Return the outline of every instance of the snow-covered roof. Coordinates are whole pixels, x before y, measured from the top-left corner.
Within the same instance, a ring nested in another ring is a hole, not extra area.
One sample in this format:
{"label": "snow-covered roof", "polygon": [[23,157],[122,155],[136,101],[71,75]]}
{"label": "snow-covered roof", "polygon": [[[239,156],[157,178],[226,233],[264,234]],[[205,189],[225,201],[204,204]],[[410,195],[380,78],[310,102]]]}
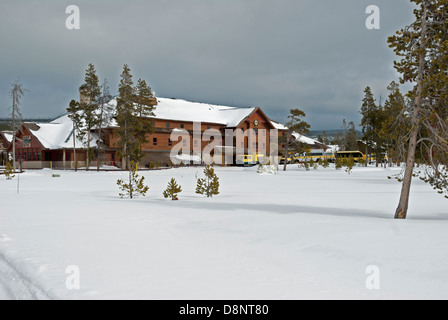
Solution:
{"label": "snow-covered roof", "polygon": [[[32,123],[27,126],[31,132],[42,144],[46,148],[50,149],[54,149],[73,148],[73,124],[72,120],[67,116],[69,115],[64,115],[54,120],[49,123]],[[81,141],[78,136],[75,142],[76,148],[85,148],[85,141]],[[95,146],[97,138],[94,133],[91,136],[91,146]]]}
{"label": "snow-covered roof", "polygon": [[[241,108],[226,106],[222,106],[188,101],[180,99],[157,98],[158,103],[154,108],[155,118],[159,119],[177,121],[191,122],[214,123],[224,125],[228,127],[236,127],[247,117],[257,109],[253,107],[249,108]],[[115,98],[109,102],[110,106],[115,108],[117,103]]]}
{"label": "snow-covered roof", "polygon": [[[305,143],[309,145],[314,145],[323,144],[318,141],[303,135],[297,134],[299,133],[294,132],[293,135],[296,139],[303,143]],[[289,129],[285,126],[275,121],[271,120],[271,122],[275,128],[275,129],[282,130],[287,130]]]}
{"label": "snow-covered roof", "polygon": [[281,130],[287,130],[289,129],[285,126],[275,121],[271,120],[272,125],[276,128],[274,129]]}
{"label": "snow-covered roof", "polygon": [[13,134],[9,132],[3,132],[2,131],[3,135],[7,141],[9,143],[13,142],[12,141]]}
{"label": "snow-covered roof", "polygon": [[321,144],[323,144],[318,141],[311,138],[307,137],[303,135],[297,134],[299,133],[294,132],[293,135],[296,139],[303,143],[305,143],[309,145]]}
{"label": "snow-covered roof", "polygon": [[221,106],[195,102],[191,102],[184,100],[176,99],[158,98],[158,103],[154,110],[155,118],[167,120],[194,122],[215,123],[225,125],[231,127],[237,126],[238,124],[253,112],[256,108],[238,108],[226,106]]}

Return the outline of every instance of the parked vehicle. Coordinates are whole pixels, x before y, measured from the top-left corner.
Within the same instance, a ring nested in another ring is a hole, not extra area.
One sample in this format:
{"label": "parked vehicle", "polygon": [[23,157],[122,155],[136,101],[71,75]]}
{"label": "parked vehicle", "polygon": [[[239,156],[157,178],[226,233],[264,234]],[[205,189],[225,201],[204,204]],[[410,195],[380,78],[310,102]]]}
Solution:
{"label": "parked vehicle", "polygon": [[239,166],[255,166],[257,163],[256,156],[254,155],[238,155],[236,158],[236,164]]}
{"label": "parked vehicle", "polygon": [[365,162],[366,160],[366,155],[365,155],[360,151],[340,151],[335,153],[335,155],[337,159],[340,159],[353,158],[355,162]]}
{"label": "parked vehicle", "polygon": [[330,162],[334,162],[335,158],[335,154],[332,152],[327,152],[323,150],[311,150],[311,151],[301,154],[295,157],[294,158],[294,162],[297,163],[302,163],[306,161],[309,162],[316,162],[323,161],[326,159]]}

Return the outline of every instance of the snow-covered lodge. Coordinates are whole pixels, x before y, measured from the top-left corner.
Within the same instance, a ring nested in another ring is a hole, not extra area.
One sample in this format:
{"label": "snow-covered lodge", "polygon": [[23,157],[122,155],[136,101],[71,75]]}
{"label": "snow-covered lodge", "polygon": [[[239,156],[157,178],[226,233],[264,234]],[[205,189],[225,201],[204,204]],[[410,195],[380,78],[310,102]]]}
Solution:
{"label": "snow-covered lodge", "polygon": [[7,155],[7,151],[12,140],[12,133],[7,131],[3,131],[5,132],[0,132],[0,166],[2,166],[4,162],[8,160]]}
{"label": "snow-covered lodge", "polygon": [[[224,139],[225,129],[242,130],[254,129],[257,134],[260,129],[265,129],[264,133],[268,136],[263,146],[254,143],[252,147],[257,150],[261,148],[269,152],[270,148],[269,141],[270,130],[277,129],[280,137],[287,131],[286,127],[269,119],[259,107],[247,108],[240,108],[199,103],[176,99],[158,98],[154,110],[155,117],[149,118],[155,130],[148,138],[148,142],[143,147],[144,157],[140,163],[141,166],[147,166],[151,163],[157,163],[163,167],[171,164],[170,153],[174,145],[178,143],[170,140],[173,130],[184,129],[190,134],[191,142],[189,148],[191,153],[199,144],[202,151],[209,143],[193,137],[193,130],[204,132],[209,129],[215,129],[222,133]],[[73,124],[69,117],[65,115],[56,119],[49,123],[23,123],[17,132],[16,147],[16,159],[20,159],[22,167],[32,169],[49,167],[51,162],[53,167],[70,169],[74,167],[74,148],[76,152],[76,157],[79,166],[84,166],[87,154],[86,143],[77,138],[73,142]],[[92,130],[90,146],[94,148],[100,143],[104,152],[102,160],[105,164],[121,167],[121,159],[117,159],[118,143],[117,126],[113,123],[108,127],[102,130],[102,136],[98,137],[98,130]],[[308,144],[311,149],[321,149],[323,145],[314,140],[306,137],[299,137],[303,142]],[[116,107],[116,99],[109,101],[110,107]],[[249,149],[247,137],[244,142],[244,150]],[[89,165],[96,166],[95,155]],[[8,152],[13,152],[10,144],[7,148]]]}

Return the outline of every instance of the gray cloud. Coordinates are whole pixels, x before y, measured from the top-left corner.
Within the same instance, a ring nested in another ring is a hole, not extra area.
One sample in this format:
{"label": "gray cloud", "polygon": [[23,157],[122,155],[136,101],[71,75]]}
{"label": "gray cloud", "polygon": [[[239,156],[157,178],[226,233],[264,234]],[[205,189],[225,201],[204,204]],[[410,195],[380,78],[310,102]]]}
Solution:
{"label": "gray cloud", "polygon": [[[196,101],[241,106],[260,106],[273,118],[283,122],[291,107],[300,107],[306,111],[313,129],[340,127],[343,118],[359,122],[359,109],[364,87],[370,84],[377,95],[386,95],[386,85],[398,77],[392,67],[394,56],[386,41],[395,31],[412,21],[412,7],[409,0],[340,0],[282,0],[273,2],[262,0],[220,0],[116,1],[112,0],[76,1],[81,11],[81,30],[69,30],[65,29],[65,8],[74,2],[60,1],[3,0],[0,5],[0,38],[2,42],[0,53],[0,116],[7,116],[9,84],[19,77],[30,91],[23,101],[23,115],[28,116],[52,117],[63,113],[69,101],[77,96],[77,88],[82,83],[87,63],[95,63],[101,78],[107,77],[115,94],[122,66],[125,62],[131,66],[135,79],[141,77],[149,81],[158,96],[183,98]],[[381,8],[381,30],[370,31],[365,28],[365,8],[372,3]]]}

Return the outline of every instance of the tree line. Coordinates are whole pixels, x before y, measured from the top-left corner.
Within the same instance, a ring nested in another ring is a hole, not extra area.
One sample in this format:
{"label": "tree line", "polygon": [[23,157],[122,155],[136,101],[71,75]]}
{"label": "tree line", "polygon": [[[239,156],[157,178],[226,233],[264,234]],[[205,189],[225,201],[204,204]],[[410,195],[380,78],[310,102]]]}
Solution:
{"label": "tree line", "polygon": [[[72,100],[67,109],[70,118],[73,122],[73,148],[75,160],[75,170],[78,169],[76,154],[76,139],[81,140],[87,149],[86,170],[89,170],[91,159],[97,158],[97,170],[99,170],[104,153],[105,145],[103,141],[105,129],[115,122],[118,139],[118,155],[122,160],[122,169],[129,170],[132,162],[138,162],[143,156],[142,145],[147,142],[147,135],[154,132],[152,124],[147,118],[153,116],[154,105],[144,102],[149,98],[155,98],[154,93],[147,81],[139,78],[135,86],[129,65],[124,65],[118,89],[117,103],[116,108],[107,103],[113,98],[109,90],[107,78],[100,85],[98,76],[94,64],[89,64],[85,74],[84,82],[80,88],[81,97],[80,101]],[[98,132],[97,147],[92,147],[92,130]]]}

